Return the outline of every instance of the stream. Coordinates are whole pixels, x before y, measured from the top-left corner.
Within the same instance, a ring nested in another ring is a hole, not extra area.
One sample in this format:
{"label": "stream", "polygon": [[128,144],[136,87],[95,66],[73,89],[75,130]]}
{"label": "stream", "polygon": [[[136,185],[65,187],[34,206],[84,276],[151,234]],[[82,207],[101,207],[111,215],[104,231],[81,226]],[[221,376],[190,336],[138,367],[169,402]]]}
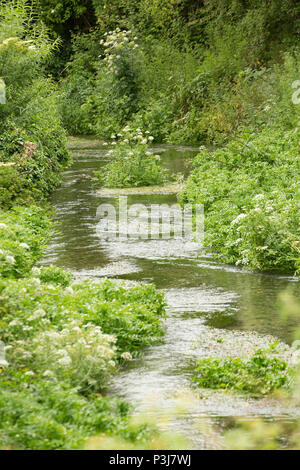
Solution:
{"label": "stream", "polygon": [[[265,347],[275,339],[287,345],[292,343],[293,320],[283,323],[278,304],[278,294],[287,289],[299,298],[299,285],[296,278],[269,274],[259,274],[242,270],[236,267],[218,264],[207,251],[201,252],[198,244],[190,240],[147,240],[129,239],[124,241],[102,239],[97,231],[97,210],[100,204],[116,204],[117,197],[102,197],[93,186],[91,180],[94,170],[98,170],[110,160],[106,150],[98,140],[73,137],[70,142],[74,162],[65,172],[61,186],[54,192],[51,202],[56,212],[57,231],[53,236],[43,260],[44,265],[52,263],[72,271],[76,279],[118,279],[130,286],[139,283],[152,283],[165,293],[167,304],[167,317],[164,324],[166,332],[164,343],[148,348],[143,356],[128,363],[114,379],[109,386],[108,392],[124,399],[134,405],[136,413],[142,413],[152,418],[162,429],[179,431],[188,437],[191,448],[211,448],[208,436],[202,430],[202,424],[208,421],[219,426],[231,417],[252,418],[264,417],[269,420],[291,420],[296,412],[273,398],[252,399],[222,391],[192,391],[188,366],[195,358],[232,355],[241,356],[251,353],[257,347]],[[173,173],[188,174],[190,161],[197,154],[198,148],[164,145],[155,147],[155,152],[161,155],[162,164]],[[148,195],[138,194],[128,196],[128,204],[174,204],[177,200],[175,194],[158,194]]]}

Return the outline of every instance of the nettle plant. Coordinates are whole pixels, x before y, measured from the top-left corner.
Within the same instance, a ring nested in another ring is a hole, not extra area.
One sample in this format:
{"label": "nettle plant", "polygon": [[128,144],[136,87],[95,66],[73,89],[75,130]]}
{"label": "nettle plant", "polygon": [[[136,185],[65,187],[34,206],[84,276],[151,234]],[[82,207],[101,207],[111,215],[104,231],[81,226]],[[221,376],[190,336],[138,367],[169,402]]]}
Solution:
{"label": "nettle plant", "polygon": [[[133,130],[127,125],[120,133],[111,135],[113,149],[109,150],[108,153],[112,158],[112,162],[107,165],[103,175],[103,171],[95,173],[105,187],[115,188],[134,187],[156,185],[163,184],[166,180],[166,171],[160,166],[160,156],[152,153],[149,148],[154,139],[147,130],[144,134],[140,128]],[[106,141],[103,145],[109,145]]]}

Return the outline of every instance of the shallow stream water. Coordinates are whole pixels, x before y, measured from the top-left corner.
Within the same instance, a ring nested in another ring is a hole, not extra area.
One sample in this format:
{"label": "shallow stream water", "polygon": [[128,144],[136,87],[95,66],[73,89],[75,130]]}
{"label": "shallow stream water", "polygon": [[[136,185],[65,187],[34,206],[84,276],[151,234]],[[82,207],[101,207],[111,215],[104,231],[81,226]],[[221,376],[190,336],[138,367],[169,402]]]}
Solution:
{"label": "shallow stream water", "polygon": [[[101,204],[117,204],[117,198],[101,197],[96,191],[91,180],[94,170],[98,170],[109,161],[107,151],[97,140],[73,139],[71,145],[74,162],[64,174],[62,185],[54,193],[51,201],[56,211],[57,230],[43,260],[45,264],[54,263],[73,272],[76,278],[82,279],[89,278],[95,279],[110,278],[124,280],[129,285],[139,283],[153,283],[165,293],[167,302],[166,334],[164,343],[150,347],[141,358],[134,360],[117,375],[110,385],[109,392],[126,399],[134,405],[137,412],[147,413],[165,429],[175,429],[183,432],[190,438],[192,448],[211,447],[199,429],[204,419],[217,423],[232,416],[290,420],[296,411],[286,408],[274,399],[263,399],[257,400],[223,392],[202,391],[199,396],[191,390],[188,366],[195,358],[232,355],[242,356],[277,339],[289,345],[292,340],[293,322],[283,324],[278,303],[278,294],[287,289],[299,297],[299,284],[294,277],[248,272],[237,268],[216,263],[207,251],[202,253],[198,244],[189,240],[104,240],[97,230],[97,210]],[[163,165],[173,173],[182,173],[187,175],[192,157],[197,154],[197,148],[174,146],[155,147],[155,153],[160,153]],[[176,195],[139,195],[128,196],[128,204],[172,204],[176,202]]]}

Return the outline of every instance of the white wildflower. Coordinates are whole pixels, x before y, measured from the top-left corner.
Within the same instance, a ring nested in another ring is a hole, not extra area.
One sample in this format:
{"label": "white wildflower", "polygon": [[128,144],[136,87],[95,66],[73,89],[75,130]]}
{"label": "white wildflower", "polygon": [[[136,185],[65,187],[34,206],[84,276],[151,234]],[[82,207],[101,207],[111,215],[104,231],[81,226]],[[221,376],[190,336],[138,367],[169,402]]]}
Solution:
{"label": "white wildflower", "polygon": [[130,352],[124,352],[121,354],[121,358],[125,360],[132,360],[132,356]]}
{"label": "white wildflower", "polygon": [[242,213],[240,214],[231,222],[231,226],[232,226],[238,223],[246,217],[246,214]]}
{"label": "white wildflower", "polygon": [[32,270],[32,274],[36,276],[39,276],[41,273],[41,269],[37,267],[33,267]]}
{"label": "white wildflower", "polygon": [[20,243],[20,247],[24,249],[28,249],[26,250],[30,249],[29,245],[25,243]]}
{"label": "white wildflower", "polygon": [[3,358],[0,358],[0,367],[7,367],[9,365],[7,361]]}
{"label": "white wildflower", "polygon": [[71,358],[67,355],[64,356],[57,361],[59,365],[68,366],[72,363],[72,362]]}
{"label": "white wildflower", "polygon": [[257,194],[253,199],[256,201],[258,201],[264,199],[264,194]]}
{"label": "white wildflower", "polygon": [[29,321],[33,321],[44,317],[46,316],[46,312],[42,309],[37,309],[37,310],[33,312],[33,313],[28,319]]}
{"label": "white wildflower", "polygon": [[44,377],[53,377],[54,375],[55,374],[51,371],[50,370],[46,370],[43,374]]}
{"label": "white wildflower", "polygon": [[66,287],[64,291],[65,291],[66,294],[72,294],[70,295],[74,294],[74,291],[72,287],[68,286],[69,287]]}

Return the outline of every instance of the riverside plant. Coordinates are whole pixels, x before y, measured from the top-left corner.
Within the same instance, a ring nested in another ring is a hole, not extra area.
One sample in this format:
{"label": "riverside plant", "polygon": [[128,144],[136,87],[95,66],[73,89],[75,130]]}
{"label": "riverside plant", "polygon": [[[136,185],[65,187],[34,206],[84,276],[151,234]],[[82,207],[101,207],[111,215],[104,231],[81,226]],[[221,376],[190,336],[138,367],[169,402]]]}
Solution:
{"label": "riverside plant", "polygon": [[[149,148],[154,139],[147,130],[144,134],[140,128],[133,130],[127,125],[120,133],[111,135],[111,144],[113,148],[108,151],[113,161],[107,165],[103,176],[103,171],[94,172],[104,187],[113,188],[140,187],[142,186],[161,185],[166,181],[166,171],[160,166],[160,156],[151,152]],[[109,145],[106,141],[103,145]]]}
{"label": "riverside plant", "polygon": [[234,140],[224,148],[213,151],[202,150],[194,161],[194,169],[188,180],[181,197],[182,203],[204,203],[206,219],[205,237],[207,246],[212,247],[218,259],[224,262],[254,270],[298,273],[300,266],[299,224],[299,183],[295,175],[299,173],[299,130],[286,132],[264,129],[259,134],[246,132]]}
{"label": "riverside plant", "polygon": [[256,350],[250,358],[246,359],[227,357],[223,359],[215,358],[204,358],[199,361],[195,370],[196,374],[192,379],[199,387],[215,389],[235,390],[241,392],[245,392],[256,395],[265,395],[288,384],[292,376],[292,371],[288,366],[287,362],[275,356],[276,350],[276,342],[268,348]]}
{"label": "riverside plant", "polygon": [[132,30],[120,30],[120,28],[116,28],[116,30],[108,32],[104,34],[105,38],[100,41],[100,45],[104,47],[104,60],[107,64],[108,72],[112,72],[113,74],[117,75],[122,67],[125,57],[128,58],[129,53],[133,51],[139,47],[137,43],[137,36],[133,36]]}

